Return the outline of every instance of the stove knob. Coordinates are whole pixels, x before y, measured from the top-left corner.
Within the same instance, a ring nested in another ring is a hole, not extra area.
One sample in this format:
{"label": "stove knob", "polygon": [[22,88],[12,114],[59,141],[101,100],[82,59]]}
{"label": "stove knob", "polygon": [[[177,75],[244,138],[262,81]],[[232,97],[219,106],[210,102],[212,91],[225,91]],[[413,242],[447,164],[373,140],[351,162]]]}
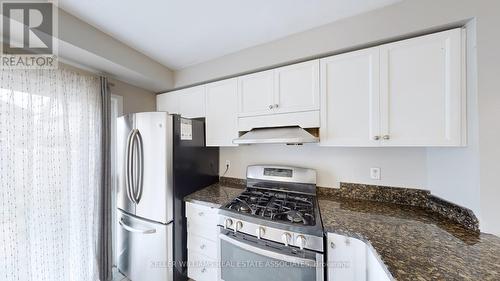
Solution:
{"label": "stove knob", "polygon": [[235,225],[234,232],[236,233],[240,230],[242,229],[243,225],[244,224],[240,221],[237,221]]}
{"label": "stove knob", "polygon": [[233,222],[230,218],[227,218],[224,223],[224,229],[226,229],[232,226]]}
{"label": "stove knob", "polygon": [[284,233],[283,233],[281,237],[282,241],[285,245],[286,246],[288,246],[290,242],[291,238],[291,234],[286,232]]}
{"label": "stove knob", "polygon": [[306,244],[306,238],[302,235],[298,235],[296,239],[296,242],[300,249],[303,250]]}
{"label": "stove knob", "polygon": [[257,238],[260,239],[261,239],[261,237],[265,235],[265,228],[260,226],[259,226],[256,231]]}

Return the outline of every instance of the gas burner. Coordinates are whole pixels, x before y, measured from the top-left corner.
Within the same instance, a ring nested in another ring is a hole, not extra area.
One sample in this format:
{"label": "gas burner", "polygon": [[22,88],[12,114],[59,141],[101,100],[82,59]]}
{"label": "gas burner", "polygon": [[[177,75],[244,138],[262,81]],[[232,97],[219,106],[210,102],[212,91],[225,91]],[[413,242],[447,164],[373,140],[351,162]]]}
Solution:
{"label": "gas burner", "polygon": [[240,213],[245,213],[257,216],[268,220],[285,222],[294,224],[315,225],[315,196],[311,195],[289,192],[273,189],[263,189],[248,187],[243,193],[225,207]]}
{"label": "gas burner", "polygon": [[246,205],[241,205],[238,210],[239,211],[244,213],[248,213],[250,212],[250,208]]}
{"label": "gas burner", "polygon": [[292,222],[296,223],[305,221],[304,218],[304,217],[301,212],[292,210],[292,211],[287,212],[287,219]]}

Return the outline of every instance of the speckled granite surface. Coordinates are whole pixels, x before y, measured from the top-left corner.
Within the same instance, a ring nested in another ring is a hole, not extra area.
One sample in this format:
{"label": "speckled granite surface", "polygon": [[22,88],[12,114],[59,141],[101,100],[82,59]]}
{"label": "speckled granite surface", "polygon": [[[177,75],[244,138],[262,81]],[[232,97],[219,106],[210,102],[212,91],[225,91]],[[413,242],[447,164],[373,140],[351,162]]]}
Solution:
{"label": "speckled granite surface", "polygon": [[239,179],[225,178],[221,178],[221,180],[219,183],[211,185],[205,188],[191,194],[185,197],[184,201],[196,203],[201,204],[208,206],[217,208],[233,199],[241,193],[245,187]]}
{"label": "speckled granite surface", "polygon": [[428,209],[460,224],[472,231],[479,232],[479,222],[477,218],[471,210],[461,206],[452,203],[433,195],[427,190],[408,188],[382,186],[352,183],[344,183],[342,182],[339,189],[335,188],[318,188],[318,194],[322,193],[325,194],[335,195],[346,198],[392,203],[411,206],[415,206]]}
{"label": "speckled granite surface", "polygon": [[[420,280],[500,280],[500,238],[493,235],[483,234],[472,231],[434,211],[448,202],[437,202],[433,208],[424,208],[417,206],[354,199],[340,196],[341,190],[318,188],[318,195],[319,206],[325,232],[332,232],[360,239],[374,249],[390,274],[397,280],[409,281]],[[213,185],[187,196],[184,200],[216,207],[223,205],[243,191],[245,180],[222,178],[220,183]],[[411,199],[401,198],[410,202],[417,202],[422,199]]]}
{"label": "speckled granite surface", "polygon": [[500,280],[500,238],[493,235],[483,234],[468,230],[461,225],[429,210],[419,207],[372,201],[351,199],[333,195],[322,194],[318,196],[322,220],[325,231],[345,235],[363,240],[373,247],[393,277],[397,280],[487,280]]}

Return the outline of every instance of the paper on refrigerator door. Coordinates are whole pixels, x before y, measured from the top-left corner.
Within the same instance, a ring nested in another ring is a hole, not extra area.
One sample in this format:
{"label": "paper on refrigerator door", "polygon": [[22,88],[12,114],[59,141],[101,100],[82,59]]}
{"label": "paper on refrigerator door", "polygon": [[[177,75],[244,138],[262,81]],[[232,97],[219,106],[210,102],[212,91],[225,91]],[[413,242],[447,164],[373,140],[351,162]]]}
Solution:
{"label": "paper on refrigerator door", "polygon": [[181,118],[181,140],[192,140],[192,121],[188,119]]}

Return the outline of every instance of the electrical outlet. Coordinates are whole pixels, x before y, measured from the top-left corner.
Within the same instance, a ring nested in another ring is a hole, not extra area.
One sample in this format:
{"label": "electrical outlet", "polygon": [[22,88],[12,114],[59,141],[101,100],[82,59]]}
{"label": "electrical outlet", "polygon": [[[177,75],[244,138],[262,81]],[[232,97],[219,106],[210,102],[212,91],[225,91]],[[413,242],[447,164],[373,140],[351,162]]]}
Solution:
{"label": "electrical outlet", "polygon": [[230,167],[230,163],[231,164],[229,160],[226,160],[225,163],[225,167]]}
{"label": "electrical outlet", "polygon": [[381,178],[381,169],[379,168],[370,168],[370,175],[371,179],[378,180],[382,179]]}

